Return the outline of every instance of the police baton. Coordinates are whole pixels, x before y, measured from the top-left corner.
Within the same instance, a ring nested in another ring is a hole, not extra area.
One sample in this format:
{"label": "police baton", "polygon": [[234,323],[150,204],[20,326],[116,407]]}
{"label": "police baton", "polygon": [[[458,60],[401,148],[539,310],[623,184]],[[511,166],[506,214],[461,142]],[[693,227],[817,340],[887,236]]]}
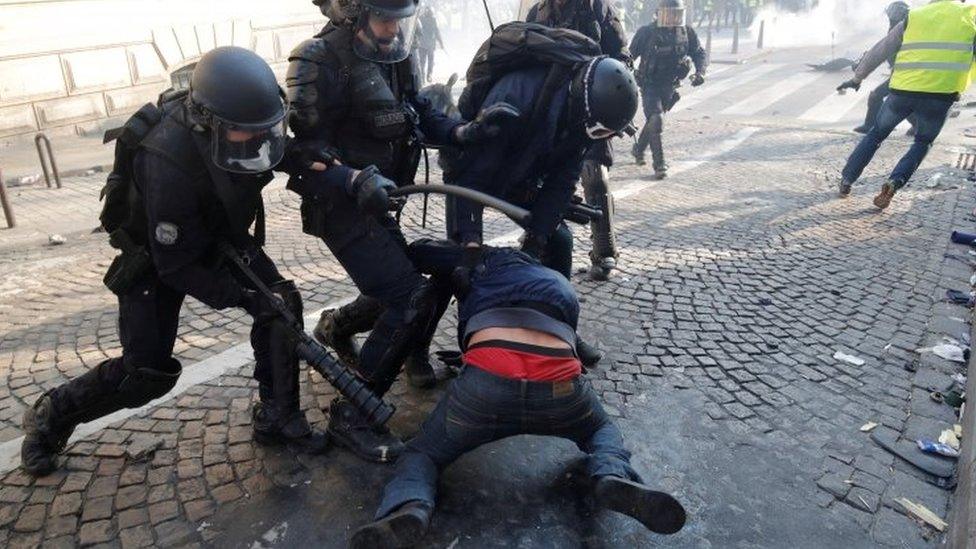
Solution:
{"label": "police baton", "polygon": [[531,213],[525,209],[498,198],[482,192],[467,188],[454,185],[406,185],[388,193],[391,198],[403,197],[415,194],[439,194],[466,199],[484,206],[498,211],[504,214],[521,227],[526,228],[531,219]]}
{"label": "police baton", "polygon": [[387,403],[377,396],[358,378],[347,368],[333,358],[328,350],[307,334],[301,327],[301,322],[287,306],[254,272],[242,258],[235,248],[228,243],[222,243],[221,250],[236,266],[262,296],[269,301],[276,313],[280,315],[297,341],[296,352],[302,358],[316,371],[321,375],[343,396],[352,402],[354,406],[366,419],[369,424],[375,427],[382,427],[394,413],[395,407]]}

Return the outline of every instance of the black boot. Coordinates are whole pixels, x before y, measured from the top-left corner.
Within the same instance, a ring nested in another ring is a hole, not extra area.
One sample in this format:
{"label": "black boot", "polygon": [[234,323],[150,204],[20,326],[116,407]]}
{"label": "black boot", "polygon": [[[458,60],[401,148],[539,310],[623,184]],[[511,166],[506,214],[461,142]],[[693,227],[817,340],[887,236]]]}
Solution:
{"label": "black boot", "polygon": [[360,348],[353,339],[354,335],[370,330],[383,310],[382,304],[377,300],[361,295],[356,300],[338,309],[330,309],[323,311],[313,333],[315,339],[335,352],[340,362],[352,369],[358,369],[360,361]]}
{"label": "black boot", "polygon": [[345,447],[363,459],[374,462],[383,463],[395,461],[403,450],[404,446],[401,440],[395,436],[386,428],[374,429],[366,421],[350,402],[342,398],[336,398],[331,402],[328,432],[336,443]]}
{"label": "black boot", "polygon": [[600,506],[632,517],[640,522],[651,531],[662,534],[673,534],[681,530],[686,520],[686,513],[682,505],[671,495],[661,492],[654,491],[642,484],[614,476],[603,476],[598,479],[594,488],[594,497]]}
{"label": "black boot", "polygon": [[664,158],[663,143],[661,134],[652,134],[650,141],[650,148],[652,155],[652,163],[654,171],[653,179],[657,180],[661,180],[667,177],[667,173],[668,167]]}
{"label": "black boot", "polygon": [[589,344],[577,335],[576,346],[577,354],[583,366],[588,369],[591,369],[597,365],[603,357],[603,352],[594,346]]}
{"label": "black boot", "polygon": [[74,427],[57,426],[51,397],[46,392],[29,408],[24,413],[22,426],[24,433],[24,438],[21,449],[22,465],[25,471],[34,476],[44,476],[53,472],[57,467],[57,457],[64,449]]}
{"label": "black boot", "polygon": [[404,369],[406,373],[409,384],[413,387],[421,389],[425,389],[434,387],[437,381],[435,373],[429,359],[429,348],[424,347],[419,349],[414,349],[406,359],[404,365]]}
{"label": "black boot", "polygon": [[285,411],[275,407],[273,402],[258,402],[252,411],[254,441],[264,445],[286,445],[305,453],[318,454],[325,452],[329,445],[328,434],[312,429],[303,412],[297,409],[290,411]]}
{"label": "black boot", "polygon": [[351,548],[356,549],[373,549],[404,548],[413,546],[424,537],[429,527],[432,511],[428,505],[414,501],[405,504],[389,515],[381,519],[365,525],[355,531],[351,540]]}

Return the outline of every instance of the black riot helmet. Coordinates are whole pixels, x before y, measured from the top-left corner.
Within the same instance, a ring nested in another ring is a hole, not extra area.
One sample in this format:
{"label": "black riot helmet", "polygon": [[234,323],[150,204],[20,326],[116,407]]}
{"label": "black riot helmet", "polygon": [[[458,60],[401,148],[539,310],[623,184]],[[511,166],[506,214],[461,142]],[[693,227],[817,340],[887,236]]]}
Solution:
{"label": "black riot helmet", "polygon": [[204,55],[194,68],[190,83],[189,104],[200,124],[210,129],[211,137],[211,153],[213,161],[219,168],[236,173],[259,173],[269,170],[280,162],[284,154],[286,131],[287,100],[270,67],[260,56],[244,48],[230,46],[215,49]]}
{"label": "black riot helmet", "polygon": [[888,17],[891,28],[904,21],[906,21],[911,7],[904,1],[896,1],[889,4],[885,10],[885,13]]}
{"label": "black riot helmet", "polygon": [[657,10],[657,26],[662,27],[681,27],[685,25],[686,9],[683,0],[660,0]]}
{"label": "black riot helmet", "polygon": [[585,132],[590,139],[596,140],[608,138],[623,131],[631,122],[638,109],[638,87],[632,74],[622,62],[606,56],[599,56],[583,65],[578,71],[573,83],[571,93],[575,101],[583,107],[575,110],[582,115]]}
{"label": "black riot helmet", "polygon": [[410,53],[417,25],[419,0],[353,0],[353,5],[359,5],[355,10],[354,31],[356,35],[354,42],[354,52],[363,59],[382,63],[396,63],[406,59]]}

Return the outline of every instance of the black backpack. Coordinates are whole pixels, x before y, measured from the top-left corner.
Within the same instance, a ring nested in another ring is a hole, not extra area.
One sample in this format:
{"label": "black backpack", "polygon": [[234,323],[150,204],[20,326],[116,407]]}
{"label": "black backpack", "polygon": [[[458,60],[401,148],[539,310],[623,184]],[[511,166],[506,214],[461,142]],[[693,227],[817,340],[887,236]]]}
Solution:
{"label": "black backpack", "polygon": [[458,106],[463,117],[469,120],[475,118],[492,86],[505,75],[514,71],[533,67],[546,66],[567,69],[601,55],[601,48],[596,42],[582,34],[573,30],[548,27],[540,24],[517,21],[501,25],[495,29],[491,36],[478,50],[466,74],[467,84],[459,99]]}

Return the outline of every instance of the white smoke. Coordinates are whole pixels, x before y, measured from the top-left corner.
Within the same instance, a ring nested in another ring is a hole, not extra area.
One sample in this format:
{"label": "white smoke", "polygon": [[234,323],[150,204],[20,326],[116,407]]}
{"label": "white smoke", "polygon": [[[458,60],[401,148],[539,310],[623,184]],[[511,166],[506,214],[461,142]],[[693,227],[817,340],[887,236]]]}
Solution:
{"label": "white smoke", "polygon": [[[769,47],[821,46],[850,43],[869,39],[878,40],[888,29],[888,21],[884,11],[892,0],[821,0],[809,11],[794,13],[771,6],[764,8],[756,17],[751,28],[753,37],[758,34],[761,23],[765,21],[764,42]],[[927,3],[923,0],[909,0],[909,4],[913,6]],[[844,53],[838,50],[838,55]]]}

